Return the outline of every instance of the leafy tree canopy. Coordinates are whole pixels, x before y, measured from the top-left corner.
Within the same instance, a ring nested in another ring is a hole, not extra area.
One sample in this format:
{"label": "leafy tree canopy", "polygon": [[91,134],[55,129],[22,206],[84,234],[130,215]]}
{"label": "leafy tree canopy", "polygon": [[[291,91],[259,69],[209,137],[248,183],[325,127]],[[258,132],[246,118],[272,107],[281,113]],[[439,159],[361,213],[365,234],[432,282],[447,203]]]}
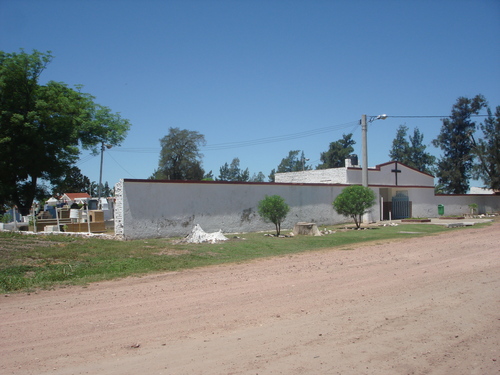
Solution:
{"label": "leafy tree canopy", "polygon": [[284,220],[290,209],[288,205],[282,197],[278,195],[268,196],[266,195],[263,200],[259,201],[258,208],[258,212],[261,217],[266,221],[274,223],[276,229],[277,235],[280,235],[281,224]]}
{"label": "leafy tree canopy", "polygon": [[476,142],[474,137],[472,137],[473,143],[473,152],[476,157],[477,155],[476,163],[473,170],[473,177],[482,179],[486,187],[498,191],[500,190],[500,106],[497,106],[494,116],[490,108],[488,108],[488,117],[480,126],[483,137]]}
{"label": "leafy tree canopy", "polygon": [[345,161],[354,150],[353,146],[356,142],[352,138],[353,134],[351,133],[345,135],[344,133],[342,138],[334,142],[330,142],[329,148],[326,152],[322,152],[320,156],[321,164],[317,166],[317,169],[337,168],[345,166]]}
{"label": "leafy tree canopy", "polygon": [[218,179],[220,181],[239,181],[244,182],[248,181],[250,177],[248,167],[243,171],[240,167],[240,162],[239,158],[234,158],[229,166],[226,162],[220,169],[220,173]]}
{"label": "leafy tree canopy", "polygon": [[[297,150],[290,151],[287,157],[283,158],[277,168],[278,173],[288,172],[292,172],[305,170],[309,170],[312,168],[306,165],[306,159],[303,151]],[[300,152],[300,157],[299,155]]]}
{"label": "leafy tree canopy", "polygon": [[306,165],[306,163],[309,159],[306,158],[303,151],[297,150],[290,150],[287,157],[283,158],[277,168],[278,169],[273,168],[268,176],[269,182],[275,182],[275,173],[280,173],[293,172],[307,170],[312,170],[311,166]]}
{"label": "leafy tree canopy", "polygon": [[392,148],[389,154],[391,160],[400,162],[410,167],[417,169],[417,170],[431,174],[432,172],[432,167],[435,162],[435,157],[426,151],[426,146],[423,142],[423,135],[417,127],[414,130],[413,136],[409,135],[409,143],[406,139],[408,130],[408,127],[404,125],[400,125],[397,130],[396,136],[393,142]]}
{"label": "leafy tree canopy", "polygon": [[180,180],[194,180],[201,181],[204,177],[201,159],[203,155],[200,152],[199,148],[206,143],[203,135],[196,131],[184,130],[170,127],[167,135],[160,139],[161,149],[158,168],[150,178],[155,179]]}
{"label": "leafy tree canopy", "polygon": [[337,213],[344,216],[353,218],[357,228],[359,228],[362,220],[362,215],[368,211],[375,203],[375,194],[370,188],[357,185],[353,185],[345,188],[342,191],[336,198],[332,204]]}
{"label": "leafy tree canopy", "polygon": [[265,175],[260,171],[256,174],[254,173],[250,179],[249,181],[252,182],[264,182],[265,180]]}
{"label": "leafy tree canopy", "polygon": [[59,196],[65,193],[75,193],[86,192],[90,194],[89,190],[91,186],[91,182],[89,178],[83,175],[78,167],[74,166],[75,167],[68,168],[64,173],[53,185],[52,191],[52,195]]}
{"label": "leafy tree canopy", "polygon": [[464,97],[459,97],[453,106],[451,116],[442,120],[442,124],[440,133],[433,143],[435,147],[439,147],[443,153],[442,157],[438,160],[435,174],[438,178],[438,183],[442,188],[445,193],[454,194],[465,194],[469,189],[469,181],[472,176],[473,166],[473,145],[472,136],[476,129],[476,123],[470,118],[478,113],[488,105],[483,95],[478,95],[471,99]]}
{"label": "leafy tree canopy", "polygon": [[119,145],[124,139],[130,127],[129,121],[111,112],[109,108],[96,104],[93,96],[81,92],[81,85],[74,90],[63,83],[51,81],[44,85],[39,84],[39,78],[53,58],[50,52],[45,53],[34,51],[30,55],[22,50],[18,53],[6,53],[0,50],[0,203],[16,204],[23,215],[27,215],[40,187],[40,180],[57,183],[67,170],[73,166],[79,155],[81,148],[97,152],[99,145],[103,142],[113,145]]}
{"label": "leafy tree canopy", "polygon": [[268,181],[271,182],[275,182],[275,177],[276,169],[273,168],[268,176]]}

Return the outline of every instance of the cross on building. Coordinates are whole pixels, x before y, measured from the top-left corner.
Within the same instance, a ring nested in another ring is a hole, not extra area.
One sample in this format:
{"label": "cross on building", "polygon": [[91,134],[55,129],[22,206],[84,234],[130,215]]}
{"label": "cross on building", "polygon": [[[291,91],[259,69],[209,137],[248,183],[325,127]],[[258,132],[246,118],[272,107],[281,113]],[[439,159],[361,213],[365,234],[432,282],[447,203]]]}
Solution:
{"label": "cross on building", "polygon": [[395,163],[395,169],[392,169],[391,172],[394,173],[395,173],[395,185],[398,186],[398,173],[401,173],[401,170],[398,169],[397,160]]}

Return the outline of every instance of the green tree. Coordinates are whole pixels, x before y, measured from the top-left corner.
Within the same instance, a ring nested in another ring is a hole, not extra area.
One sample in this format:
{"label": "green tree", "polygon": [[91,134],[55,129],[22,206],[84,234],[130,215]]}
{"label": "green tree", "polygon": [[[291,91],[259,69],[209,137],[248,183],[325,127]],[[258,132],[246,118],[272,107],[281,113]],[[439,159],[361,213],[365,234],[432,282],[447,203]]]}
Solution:
{"label": "green tree", "polygon": [[[312,168],[306,165],[307,159],[306,159],[303,151],[298,150],[289,151],[288,157],[283,158],[277,168],[277,173],[294,172],[296,171],[309,170]],[[300,152],[300,157],[299,155]]]}
{"label": "green tree", "polygon": [[112,190],[109,186],[108,181],[105,181],[105,182],[101,190],[101,196],[104,197],[111,197],[112,195]]}
{"label": "green tree", "polygon": [[92,181],[89,186],[86,192],[90,195],[90,196],[95,197],[98,195],[98,183],[94,181]]}
{"label": "green tree", "polygon": [[320,159],[323,163],[319,165],[318,164],[317,169],[337,168],[345,166],[345,161],[354,150],[353,146],[356,142],[352,139],[353,133],[346,134],[348,135],[343,134],[342,138],[334,142],[331,142],[327,151],[320,154]]}
{"label": "green tree", "polygon": [[413,136],[409,135],[409,142],[406,140],[408,127],[404,125],[400,125],[397,130],[396,136],[393,142],[392,148],[389,154],[391,160],[400,162],[410,167],[426,173],[432,173],[432,167],[435,162],[435,157],[426,151],[426,146],[423,142],[423,135],[417,127],[415,126]]}
{"label": "green tree", "polygon": [[254,173],[250,179],[249,181],[252,182],[264,182],[265,178],[265,175],[260,171],[256,174]]}
{"label": "green tree", "polygon": [[472,177],[473,163],[473,144],[471,136],[476,131],[476,123],[470,119],[473,115],[477,115],[487,105],[486,100],[482,95],[478,95],[471,99],[463,97],[459,97],[453,106],[451,116],[442,120],[442,125],[440,133],[433,143],[435,147],[439,147],[443,152],[443,156],[438,160],[435,173],[439,184],[443,186],[443,192],[450,194],[465,194],[469,189],[469,181]]}
{"label": "green tree", "polygon": [[226,162],[220,169],[220,173],[218,179],[220,181],[237,181],[244,182],[248,181],[250,177],[248,167],[244,171],[240,167],[240,162],[239,158],[234,158],[229,166]]}
{"label": "green tree", "polygon": [[73,193],[88,192],[90,184],[90,179],[82,174],[80,169],[75,166],[66,170],[61,178],[57,179],[57,180],[53,186],[52,191],[53,196],[63,195],[65,193]]}
{"label": "green tree", "polygon": [[275,224],[276,232],[279,237],[280,234],[281,224],[284,220],[290,209],[290,208],[282,197],[278,195],[268,196],[266,194],[265,198],[258,203],[258,212],[261,217],[266,221],[271,222]]}
{"label": "green tree", "polygon": [[500,190],[500,106],[497,106],[494,116],[490,108],[488,108],[488,117],[480,126],[483,136],[476,142],[474,137],[472,135],[473,145],[473,152],[477,157],[473,172],[473,177],[482,179],[486,187],[495,190]]}
{"label": "green tree", "polygon": [[194,180],[201,181],[204,176],[201,159],[203,156],[198,149],[206,143],[203,135],[196,131],[184,130],[170,127],[168,134],[160,140],[161,149],[158,168],[151,177],[151,179],[184,180]]}
{"label": "green tree", "polygon": [[275,177],[276,169],[273,168],[268,176],[268,181],[271,182],[275,182]]}
{"label": "green tree", "polygon": [[306,165],[306,163],[309,159],[306,158],[304,152],[299,150],[290,150],[287,157],[283,158],[277,168],[272,170],[268,177],[270,183],[275,181],[275,173],[280,173],[293,172],[307,170],[312,170],[311,166]]}
{"label": "green tree", "polygon": [[214,181],[214,178],[212,170],[208,171],[210,172],[204,174],[203,179],[203,181]]}
{"label": "green tree", "polygon": [[332,204],[336,212],[341,215],[352,218],[359,229],[362,219],[362,215],[366,213],[375,203],[375,194],[370,188],[357,185],[353,185],[345,188],[342,191],[336,198]]}
{"label": "green tree", "polygon": [[409,136],[411,147],[410,145],[411,157],[411,164],[407,166],[409,166],[425,173],[432,174],[434,164],[435,164],[436,157],[425,151],[427,147],[423,142],[423,135],[417,127],[415,127],[413,136]]}
{"label": "green tree", "polygon": [[18,53],[6,53],[0,50],[0,202],[16,204],[23,215],[27,215],[34,199],[40,191],[40,186],[45,180],[55,184],[77,160],[81,149],[91,149],[94,153],[102,142],[113,145],[118,145],[123,141],[130,126],[128,120],[123,119],[117,114],[112,114],[108,108],[95,103],[91,95],[80,92],[82,86],[72,89],[63,83],[51,81],[44,85],[39,85],[39,78],[53,58],[49,53],[34,51],[31,55],[22,51]]}
{"label": "green tree", "polygon": [[392,148],[390,151],[389,156],[392,161],[396,161],[400,162],[409,166],[410,158],[409,159],[410,151],[410,145],[406,137],[407,137],[408,127],[404,125],[400,125],[397,130],[395,138],[392,143]]}

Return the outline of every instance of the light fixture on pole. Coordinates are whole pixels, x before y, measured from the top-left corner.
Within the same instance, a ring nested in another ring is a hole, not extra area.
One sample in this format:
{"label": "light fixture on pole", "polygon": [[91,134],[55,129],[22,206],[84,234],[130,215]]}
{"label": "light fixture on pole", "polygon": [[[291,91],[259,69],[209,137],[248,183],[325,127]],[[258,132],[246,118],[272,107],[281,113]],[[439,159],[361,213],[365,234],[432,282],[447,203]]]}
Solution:
{"label": "light fixture on pole", "polygon": [[109,149],[113,146],[109,144],[104,144],[104,140],[101,145],[101,153],[100,168],[100,172],[98,190],[98,207],[100,210],[101,206],[101,202],[102,184],[102,180],[103,160],[103,156],[105,148]]}
{"label": "light fixture on pole", "polygon": [[361,121],[362,133],[362,184],[364,187],[368,187],[368,164],[367,141],[367,125],[377,119],[381,119],[383,120],[389,117],[385,114],[375,116],[370,116],[367,122],[367,115],[362,115]]}

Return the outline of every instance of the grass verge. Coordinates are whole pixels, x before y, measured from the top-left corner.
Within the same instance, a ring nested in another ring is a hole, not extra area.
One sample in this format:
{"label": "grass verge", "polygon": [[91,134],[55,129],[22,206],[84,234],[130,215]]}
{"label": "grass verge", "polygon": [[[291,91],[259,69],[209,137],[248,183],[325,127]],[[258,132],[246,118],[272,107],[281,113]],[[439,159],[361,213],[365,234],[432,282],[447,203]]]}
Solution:
{"label": "grass verge", "polygon": [[33,236],[7,232],[0,232],[0,293],[6,293],[44,289],[65,285],[80,285],[92,282],[159,272],[164,272],[227,263],[243,262],[258,258],[284,255],[323,249],[346,250],[354,244],[373,241],[401,240],[412,237],[430,235],[449,230],[467,230],[467,228],[448,229],[438,225],[407,224],[394,227],[378,227],[367,230],[349,230],[343,231],[333,227],[336,233],[319,237],[303,236],[284,238],[267,237],[262,233],[250,233],[236,236],[228,235],[229,241],[216,244],[181,244],[172,239],[154,239],[127,241],[120,241],[91,238],[66,237],[57,235]]}

